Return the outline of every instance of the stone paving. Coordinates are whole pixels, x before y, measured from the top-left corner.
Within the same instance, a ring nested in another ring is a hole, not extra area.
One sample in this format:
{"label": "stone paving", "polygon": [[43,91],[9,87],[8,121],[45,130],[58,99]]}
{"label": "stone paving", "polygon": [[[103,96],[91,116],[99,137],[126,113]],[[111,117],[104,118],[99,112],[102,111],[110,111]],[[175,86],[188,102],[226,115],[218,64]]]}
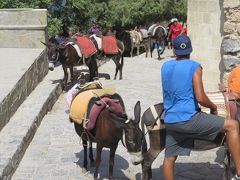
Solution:
{"label": "stone paving", "polygon": [[[50,113],[47,114],[43,120],[23,158],[18,168],[12,178],[13,180],[38,179],[64,180],[85,179],[93,179],[94,166],[90,168],[88,173],[83,174],[81,170],[83,158],[83,149],[81,144],[79,144],[79,139],[74,130],[73,124],[68,121],[68,108],[65,99],[65,94],[62,94]],[[105,80],[101,78],[101,81],[104,87],[116,87],[118,93],[122,96],[125,103],[127,113],[131,118],[133,115],[133,107],[139,99],[141,102],[142,112],[155,103],[162,101],[161,92],[161,86],[160,69],[162,64],[165,60],[158,60],[154,58],[146,58],[142,55],[134,58],[125,58],[123,74],[123,80]],[[222,178],[223,169],[220,164],[222,160],[222,150],[217,148],[212,150],[199,152],[192,152],[191,157],[182,157],[177,160],[176,167],[176,180],[217,180]],[[120,142],[115,157],[114,175],[115,179],[126,180],[124,179],[139,180],[141,177],[141,165],[135,166],[131,164],[127,151]],[[104,149],[102,155],[102,160],[99,171],[100,175],[100,179],[106,179],[108,176],[108,165],[109,153],[108,149]],[[163,179],[161,169],[164,153],[161,153],[152,165],[153,173],[153,179]],[[103,75],[107,73],[113,78],[115,67],[112,61],[109,61],[100,68],[99,72]],[[164,54],[166,60],[171,52],[167,50]]]}

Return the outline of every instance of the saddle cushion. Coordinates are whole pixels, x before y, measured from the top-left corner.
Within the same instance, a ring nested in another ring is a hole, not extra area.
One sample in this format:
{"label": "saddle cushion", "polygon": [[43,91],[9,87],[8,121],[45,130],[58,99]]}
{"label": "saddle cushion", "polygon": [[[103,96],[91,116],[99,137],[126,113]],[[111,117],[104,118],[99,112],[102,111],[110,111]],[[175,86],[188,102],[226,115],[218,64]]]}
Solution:
{"label": "saddle cushion", "polygon": [[78,45],[72,42],[68,42],[67,45],[70,44],[73,48],[74,46],[74,50],[75,49],[77,53],[80,58],[82,57],[82,54]]}
{"label": "saddle cushion", "polygon": [[73,100],[71,105],[70,108],[70,113],[69,115],[71,119],[75,122],[79,124],[82,124],[86,117],[87,110],[89,102],[90,102],[91,98],[98,96],[102,96],[106,94],[114,94],[116,90],[114,89],[116,88],[110,88],[108,89],[93,89],[87,90],[78,94]]}
{"label": "saddle cushion", "polygon": [[[223,94],[221,93],[223,92],[218,91],[216,92],[206,92],[206,94],[213,103],[216,104],[218,112],[218,115],[224,117],[226,117],[227,113],[226,111],[226,107]],[[210,109],[208,108],[206,108],[202,106],[200,106],[201,110],[202,111],[208,113],[210,113]]]}
{"label": "saddle cushion", "polygon": [[87,58],[91,56],[92,55],[97,52],[97,50],[93,42],[86,36],[77,36],[76,41],[79,46],[81,50],[81,52],[85,58]]}
{"label": "saddle cushion", "polygon": [[106,96],[106,97],[101,98],[101,100],[99,100],[97,104],[95,103],[90,109],[89,120],[87,124],[86,122],[85,128],[88,130],[92,130],[95,126],[96,121],[100,113],[106,106],[107,105],[112,108],[114,108],[114,111],[119,113],[123,113],[124,111],[119,101],[116,101],[112,99],[111,98]]}
{"label": "saddle cushion", "polygon": [[117,54],[118,52],[118,50],[117,41],[115,37],[111,35],[107,35],[109,36],[103,36],[102,39],[103,52],[106,54]]}
{"label": "saddle cushion", "polygon": [[154,28],[152,34],[152,36],[155,36],[156,31],[158,28],[162,28],[164,31],[164,35],[166,36],[167,35],[167,31],[163,26],[159,25],[155,27]]}
{"label": "saddle cushion", "polygon": [[90,38],[94,38],[97,44],[99,50],[102,50],[102,38],[99,37],[95,34],[94,34],[90,36]]}
{"label": "saddle cushion", "polygon": [[153,32],[154,28],[158,25],[156,24],[154,24],[150,26],[148,30],[148,34],[151,36],[153,36]]}
{"label": "saddle cushion", "polygon": [[140,29],[140,31],[142,34],[143,38],[148,38],[148,31],[145,29]]}

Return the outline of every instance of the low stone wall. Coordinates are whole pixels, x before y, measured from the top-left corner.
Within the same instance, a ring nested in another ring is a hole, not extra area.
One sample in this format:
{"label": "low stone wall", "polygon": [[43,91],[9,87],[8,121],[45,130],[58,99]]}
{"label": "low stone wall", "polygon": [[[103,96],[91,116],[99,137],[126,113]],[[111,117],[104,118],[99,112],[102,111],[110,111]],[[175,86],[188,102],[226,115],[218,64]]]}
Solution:
{"label": "low stone wall", "polygon": [[47,36],[47,10],[45,9],[1,9],[0,12],[0,48],[44,48],[43,44],[40,41],[46,42]]}
{"label": "low stone wall", "polygon": [[48,72],[48,63],[46,50],[44,50],[39,56],[39,57],[35,59],[33,63],[29,68],[23,75],[19,81],[16,84],[12,90],[4,99],[0,104],[0,130],[7,124],[11,117],[26,98],[38,84],[44,78]]}

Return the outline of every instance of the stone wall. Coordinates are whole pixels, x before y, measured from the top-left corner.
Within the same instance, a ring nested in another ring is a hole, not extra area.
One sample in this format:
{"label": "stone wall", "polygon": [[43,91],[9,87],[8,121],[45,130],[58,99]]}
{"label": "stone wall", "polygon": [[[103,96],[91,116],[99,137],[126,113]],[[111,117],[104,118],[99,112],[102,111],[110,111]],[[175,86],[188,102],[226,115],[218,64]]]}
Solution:
{"label": "stone wall", "polygon": [[222,32],[224,19],[223,8],[223,0],[188,0],[188,19],[187,19],[189,35],[192,41],[193,51],[191,58],[201,63],[203,70],[203,76],[204,86],[206,91],[214,91],[218,89],[218,84],[221,80],[222,75],[224,71],[224,66],[221,60],[222,59],[221,50],[221,45],[223,37],[223,30]]}
{"label": "stone wall", "polygon": [[0,48],[44,48],[43,44],[39,41],[43,41],[46,42],[47,34],[47,10],[45,9],[1,9],[0,12]]}
{"label": "stone wall", "polygon": [[0,102],[0,131],[8,122],[12,116],[16,111],[18,108],[35,88],[39,83],[40,82],[41,82],[48,72],[48,63],[46,49],[35,59],[33,59],[33,63],[23,75],[15,85],[13,89],[9,92],[2,102]]}
{"label": "stone wall", "polygon": [[240,63],[240,1],[238,0],[224,0],[224,5],[223,3],[225,17],[226,17],[223,30],[224,32],[224,38],[222,44],[223,60],[226,72],[225,70],[224,74],[224,79],[222,79],[226,82],[229,73],[236,65]]}

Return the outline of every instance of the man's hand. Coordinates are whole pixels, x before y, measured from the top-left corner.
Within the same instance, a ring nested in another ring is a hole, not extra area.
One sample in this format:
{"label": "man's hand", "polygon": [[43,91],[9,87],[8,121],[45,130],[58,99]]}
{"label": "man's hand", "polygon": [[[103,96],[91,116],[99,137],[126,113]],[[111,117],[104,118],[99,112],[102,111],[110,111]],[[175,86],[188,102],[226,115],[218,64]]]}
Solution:
{"label": "man's hand", "polygon": [[210,114],[217,115],[218,115],[218,113],[217,109],[213,108],[215,109],[210,109]]}

